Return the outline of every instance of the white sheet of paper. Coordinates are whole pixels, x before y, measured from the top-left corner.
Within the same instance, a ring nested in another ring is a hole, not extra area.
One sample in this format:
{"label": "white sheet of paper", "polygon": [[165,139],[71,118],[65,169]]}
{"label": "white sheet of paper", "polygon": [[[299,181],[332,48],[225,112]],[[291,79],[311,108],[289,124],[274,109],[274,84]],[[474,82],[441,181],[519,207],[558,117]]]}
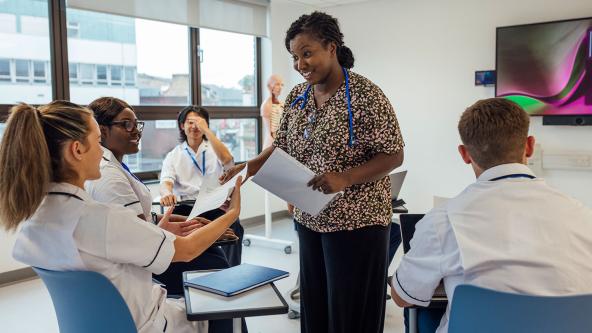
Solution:
{"label": "white sheet of paper", "polygon": [[282,199],[293,204],[303,211],[314,216],[318,215],[329,203],[338,194],[325,194],[319,191],[312,190],[312,187],[308,187],[307,183],[315,176],[314,172],[281,149],[276,148],[272,154],[257,173],[252,179],[253,182]]}
{"label": "white sheet of paper", "polygon": [[230,180],[221,186],[216,177],[209,177],[202,182],[202,187],[198,194],[193,209],[187,218],[190,219],[210,210],[218,208],[225,202],[235,185],[237,177],[241,176],[245,179],[247,169],[246,166],[240,173],[236,175]]}

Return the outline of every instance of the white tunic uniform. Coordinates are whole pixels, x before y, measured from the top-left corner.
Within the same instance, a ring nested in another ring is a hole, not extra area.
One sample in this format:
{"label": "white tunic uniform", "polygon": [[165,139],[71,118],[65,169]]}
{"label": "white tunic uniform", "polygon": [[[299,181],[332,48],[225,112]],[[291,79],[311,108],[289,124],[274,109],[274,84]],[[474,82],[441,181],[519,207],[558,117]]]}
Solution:
{"label": "white tunic uniform", "polygon": [[14,259],[29,265],[51,270],[87,270],[99,272],[108,278],[121,294],[129,309],[139,333],[168,332],[195,332],[208,326],[205,322],[187,322],[184,305],[179,301],[166,299],[166,290],[152,283],[152,273],[159,274],[165,271],[170,263],[174,254],[174,235],[149,223],[139,223],[135,211],[115,205],[104,204],[93,201],[85,191],[73,185],[64,183],[54,183],[50,185],[49,193],[33,216],[22,224],[13,252]]}
{"label": "white tunic uniform", "polygon": [[101,178],[91,181],[85,182],[85,189],[95,201],[117,204],[131,209],[138,215],[143,214],[147,221],[151,221],[151,210],[152,198],[149,190],[145,185],[126,170],[123,167],[110,150],[103,147],[103,158],[100,164]]}
{"label": "white tunic uniform", "polygon": [[[163,162],[161,173],[161,181],[169,181],[173,183],[173,193],[182,200],[195,199],[202,185],[207,182],[213,185],[218,183],[218,178],[222,173],[224,169],[215,152],[208,142],[204,140],[195,152],[184,142],[176,147],[167,154]],[[205,171],[203,170],[205,165]]]}
{"label": "white tunic uniform", "polygon": [[[592,210],[551,188],[540,178],[531,179],[524,175],[534,176],[527,166],[520,164],[505,164],[487,170],[461,194],[429,212],[417,225],[411,244],[411,249],[403,258],[396,272],[394,287],[398,295],[408,303],[427,306],[439,282],[443,279],[450,306],[455,287],[460,284],[471,284],[496,290],[524,294],[554,296],[592,293]],[[449,308],[442,319],[438,332],[447,332]],[[523,175],[516,178],[494,179],[508,175]]]}

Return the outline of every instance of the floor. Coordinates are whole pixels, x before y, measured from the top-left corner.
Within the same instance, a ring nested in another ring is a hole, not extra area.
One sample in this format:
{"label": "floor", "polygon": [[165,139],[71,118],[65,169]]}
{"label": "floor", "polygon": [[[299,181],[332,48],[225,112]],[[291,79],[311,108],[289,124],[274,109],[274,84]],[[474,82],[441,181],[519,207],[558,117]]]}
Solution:
{"label": "floor", "polygon": [[[55,315],[50,297],[41,280],[34,279],[0,288],[0,320],[3,332],[23,333],[36,332],[59,333]],[[243,261],[248,263],[266,265],[291,272],[290,277],[276,282],[278,289],[284,294],[294,286],[298,273],[298,249],[297,238],[293,228],[293,222],[287,218],[273,222],[273,236],[277,238],[294,241],[293,252],[289,255],[284,253],[282,248],[269,248],[254,243],[250,246],[243,249]],[[250,333],[274,333],[280,331],[284,333],[294,333],[299,332],[299,320],[289,319],[287,315],[270,316],[246,318]],[[402,312],[392,301],[387,301],[384,332],[400,333],[404,332]],[[254,226],[246,229],[247,234],[264,235],[264,226]],[[399,261],[402,250],[398,252],[389,270],[391,274]]]}

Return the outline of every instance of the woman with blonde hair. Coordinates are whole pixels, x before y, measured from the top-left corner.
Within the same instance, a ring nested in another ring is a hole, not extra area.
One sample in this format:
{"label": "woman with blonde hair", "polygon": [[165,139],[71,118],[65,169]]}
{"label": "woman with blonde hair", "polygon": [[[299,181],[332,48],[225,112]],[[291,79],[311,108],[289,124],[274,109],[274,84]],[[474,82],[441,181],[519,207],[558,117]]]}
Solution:
{"label": "woman with blonde hair", "polygon": [[[38,109],[25,104],[20,104],[12,108],[0,146],[0,162],[3,166],[0,170],[0,222],[4,229],[12,231],[21,226],[13,252],[14,258],[28,265],[51,270],[87,270],[99,272],[108,278],[118,290],[127,304],[139,332],[187,332],[206,331],[207,323],[187,321],[183,301],[167,299],[165,290],[151,281],[152,273],[161,274],[171,262],[192,260],[204,251],[238,218],[240,211],[240,179],[238,180],[226,214],[187,236],[177,236],[152,224],[142,222],[133,211],[120,206],[95,202],[84,190],[84,181],[100,178],[99,163],[103,154],[100,143],[101,134],[97,123],[88,109],[66,101],[55,101]],[[168,219],[173,210],[169,210],[164,218]]]}

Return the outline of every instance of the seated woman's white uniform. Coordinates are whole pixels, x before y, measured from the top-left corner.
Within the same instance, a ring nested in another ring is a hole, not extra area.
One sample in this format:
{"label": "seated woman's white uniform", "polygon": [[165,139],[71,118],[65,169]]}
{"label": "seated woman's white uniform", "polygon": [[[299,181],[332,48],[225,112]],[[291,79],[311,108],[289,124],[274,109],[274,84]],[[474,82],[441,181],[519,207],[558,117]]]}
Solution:
{"label": "seated woman's white uniform", "polygon": [[[14,258],[29,265],[51,270],[88,270],[100,273],[110,280],[122,296],[140,333],[165,332],[188,332],[205,331],[207,323],[188,322],[182,302],[166,299],[167,291],[152,282],[151,274],[164,272],[171,262],[185,262],[197,257],[217,239],[240,214],[240,178],[236,184],[226,214],[186,236],[177,236],[152,224],[139,219],[133,210],[116,205],[95,202],[84,189],[84,182],[101,177],[99,166],[103,152],[100,145],[101,131],[90,110],[67,101],[55,101],[37,109],[25,104],[12,107],[0,145],[0,165],[7,166],[0,169],[0,226],[9,231],[20,229],[13,251]],[[167,222],[171,211],[162,218]],[[36,163],[29,163],[34,155]]]}
{"label": "seated woman's white uniform", "polygon": [[207,332],[207,322],[188,322],[183,301],[166,298],[166,290],[152,282],[152,273],[157,274],[164,272],[170,264],[175,252],[174,244],[175,236],[167,231],[139,219],[134,211],[117,205],[99,203],[93,200],[88,193],[73,185],[65,183],[51,183],[48,194],[34,215],[24,223],[15,245],[13,253],[14,258],[28,265],[51,270],[89,270],[98,272],[106,276],[115,286],[121,294],[129,308],[139,333],[158,332]]}
{"label": "seated woman's white uniform", "polygon": [[94,200],[101,202],[118,204],[134,211],[137,216],[142,215],[151,223],[152,198],[148,187],[130,173],[125,170],[121,163],[119,163],[113,153],[108,149],[104,147],[103,159],[100,165],[101,175],[100,179],[85,182],[85,188]]}

